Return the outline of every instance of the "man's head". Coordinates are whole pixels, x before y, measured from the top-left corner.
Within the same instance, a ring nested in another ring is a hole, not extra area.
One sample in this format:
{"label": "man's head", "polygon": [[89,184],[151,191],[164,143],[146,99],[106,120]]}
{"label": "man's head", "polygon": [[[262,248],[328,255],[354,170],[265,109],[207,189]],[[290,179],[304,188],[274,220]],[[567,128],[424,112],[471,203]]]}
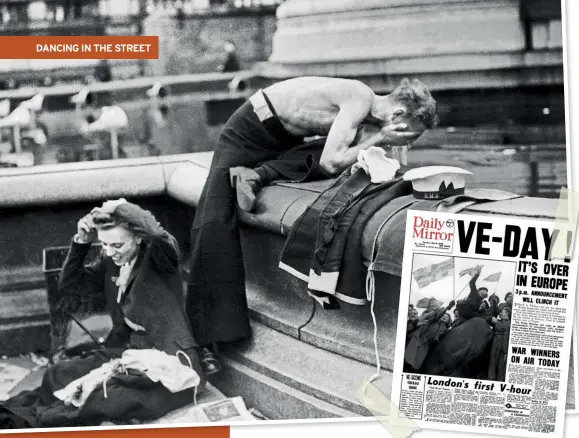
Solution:
{"label": "man's head", "polygon": [[501,311],[499,317],[500,315],[500,319],[504,321],[509,321],[511,316],[511,309],[507,307],[504,307]]}
{"label": "man's head", "polygon": [[505,302],[510,305],[512,305],[513,299],[513,294],[512,292],[508,292],[505,296]]}
{"label": "man's head", "polygon": [[231,41],[227,41],[224,45],[224,49],[227,53],[231,53],[235,51],[236,50],[235,46]]}
{"label": "man's head", "polygon": [[500,301],[499,297],[495,294],[493,293],[489,298],[489,302],[492,304],[498,305]]}
{"label": "man's head", "polygon": [[458,319],[460,315],[459,316],[459,312],[458,308],[455,307],[454,312],[453,310],[454,319]]}
{"label": "man's head", "polygon": [[408,315],[408,319],[411,320],[417,319],[419,315],[418,316],[418,311],[415,309],[413,308],[409,310]]}
{"label": "man's head", "polygon": [[386,125],[403,123],[407,125],[407,131],[421,133],[428,129],[436,127],[438,120],[436,113],[436,102],[425,85],[416,78],[411,82],[405,77],[393,92],[386,96],[376,96],[372,107],[371,114],[373,117],[381,121]]}
{"label": "man's head", "polygon": [[482,287],[478,289],[478,293],[481,298],[485,299],[488,295],[488,289],[486,287]]}
{"label": "man's head", "polygon": [[479,308],[479,313],[483,313],[489,310],[490,306],[488,302],[483,300],[480,305]]}
{"label": "man's head", "polygon": [[459,316],[466,320],[470,319],[478,315],[478,310],[474,305],[469,302],[465,300],[464,300],[457,302],[456,308],[458,311]]}
{"label": "man's head", "polygon": [[441,317],[440,321],[448,325],[451,323],[451,318],[449,314],[447,313],[446,313]]}
{"label": "man's head", "polygon": [[129,229],[128,225],[114,214],[96,213],[93,217],[93,221],[97,230],[98,238],[102,244],[103,250],[106,256],[111,258],[116,265],[121,266],[131,261],[137,256],[142,239]]}

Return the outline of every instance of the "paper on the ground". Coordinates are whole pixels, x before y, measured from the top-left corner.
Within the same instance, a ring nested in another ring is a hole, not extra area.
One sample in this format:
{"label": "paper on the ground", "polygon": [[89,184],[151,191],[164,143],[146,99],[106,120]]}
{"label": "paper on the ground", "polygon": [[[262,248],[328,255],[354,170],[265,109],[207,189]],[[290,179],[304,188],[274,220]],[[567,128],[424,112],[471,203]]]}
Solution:
{"label": "paper on the ground", "polygon": [[0,362],[0,401],[3,401],[7,399],[10,391],[15,388],[17,384],[25,378],[30,372],[30,370],[26,368],[7,363]]}
{"label": "paper on the ground", "polygon": [[[553,222],[506,217],[496,217],[409,211],[407,222],[392,395],[392,400],[403,414],[424,428],[530,437],[563,436],[573,323],[577,270],[576,253],[571,261],[549,259],[550,240],[567,237],[553,232]],[[445,302],[440,308],[427,308],[428,303]],[[508,302],[509,291],[514,293],[512,304]]]}
{"label": "paper on the ground", "polygon": [[191,405],[175,411],[154,422],[153,424],[180,424],[203,423],[226,423],[244,421],[257,421],[247,409],[243,400],[240,396],[222,400],[195,405]]}

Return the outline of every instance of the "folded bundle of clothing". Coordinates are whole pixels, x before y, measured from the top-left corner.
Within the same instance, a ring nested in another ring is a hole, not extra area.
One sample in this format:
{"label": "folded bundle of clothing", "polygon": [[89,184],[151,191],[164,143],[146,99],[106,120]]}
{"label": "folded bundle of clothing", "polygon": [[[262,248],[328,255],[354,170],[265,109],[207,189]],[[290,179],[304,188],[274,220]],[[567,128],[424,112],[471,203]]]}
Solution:
{"label": "folded bundle of clothing", "polygon": [[182,364],[177,356],[172,356],[156,349],[144,349],[140,350],[125,350],[120,358],[113,359],[80,378],[75,380],[62,389],[54,392],[54,396],[61,400],[66,404],[71,404],[79,408],[83,406],[90,395],[99,385],[103,385],[104,396],[107,397],[106,387],[107,381],[117,375],[128,374],[131,370],[143,373],[153,382],[159,382],[173,393],[198,386],[200,382],[200,378],[192,368]]}
{"label": "folded bundle of clothing", "polygon": [[338,299],[351,304],[363,305],[372,300],[373,293],[367,289],[371,286],[371,274],[368,278],[364,261],[369,263],[368,271],[379,271],[400,277],[404,244],[407,210],[459,212],[475,203],[512,199],[521,196],[497,190],[484,189],[456,190],[458,194],[430,199],[421,198],[414,193],[412,180],[419,180],[422,173],[415,171],[425,169],[428,179],[440,177],[437,171],[445,171],[444,175],[456,173],[464,180],[464,175],[453,168],[432,169],[428,167],[413,170],[418,176],[407,178],[402,176],[410,169],[386,157],[383,149],[371,148],[360,153],[356,164],[346,171],[327,189],[322,193],[294,224],[288,236],[281,257],[279,267],[307,283],[308,293],[327,309],[339,308]]}

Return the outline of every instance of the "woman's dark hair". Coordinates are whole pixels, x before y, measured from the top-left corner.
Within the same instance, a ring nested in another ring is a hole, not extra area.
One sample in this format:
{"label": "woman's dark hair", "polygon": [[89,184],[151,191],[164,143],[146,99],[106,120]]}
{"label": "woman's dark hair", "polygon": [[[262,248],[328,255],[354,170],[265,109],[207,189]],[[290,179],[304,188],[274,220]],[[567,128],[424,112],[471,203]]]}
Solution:
{"label": "woman's dark hair", "polygon": [[97,230],[106,230],[114,228],[118,226],[122,226],[132,232],[135,233],[130,224],[122,218],[115,214],[111,214],[99,212],[94,212],[92,215],[93,222]]}

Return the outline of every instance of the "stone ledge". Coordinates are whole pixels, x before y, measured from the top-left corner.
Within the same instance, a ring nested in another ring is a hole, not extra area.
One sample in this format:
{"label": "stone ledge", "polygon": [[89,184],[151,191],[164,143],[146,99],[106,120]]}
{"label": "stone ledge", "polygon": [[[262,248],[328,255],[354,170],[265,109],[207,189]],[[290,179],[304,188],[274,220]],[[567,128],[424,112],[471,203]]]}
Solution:
{"label": "stone ledge", "polygon": [[[256,63],[255,72],[267,76],[288,78],[297,74],[293,69],[298,68],[320,69],[339,68],[342,74],[348,76],[355,74],[359,75],[362,70],[366,76],[385,72],[389,75],[428,73],[446,73],[471,72],[475,73],[485,70],[498,70],[522,68],[557,67],[562,67],[563,61],[563,54],[561,50],[548,49],[534,52],[518,51],[507,53],[503,52],[447,54],[430,54],[418,57],[391,57],[384,59],[379,59],[348,61],[340,60],[333,65],[317,60],[301,60],[297,62],[286,62],[282,63],[270,62]],[[479,87],[488,85],[480,82]]]}
{"label": "stone ledge", "polygon": [[[188,205],[195,206],[199,200],[212,159],[213,152],[203,152],[159,157],[152,157],[43,166],[39,168],[5,169],[0,176],[0,208],[51,205],[59,203],[95,201],[110,198],[168,195]],[[256,212],[251,214],[240,211],[241,221],[247,225],[278,234],[285,235],[299,216],[333,180],[308,183],[281,183],[265,187],[259,194]],[[557,199],[537,198],[527,198],[486,203],[470,208],[464,212],[487,214],[514,214],[523,217],[552,219],[555,215]],[[71,192],[70,187],[76,188]]]}
{"label": "stone ledge", "polygon": [[[291,0],[284,3],[278,7],[276,16],[279,20],[306,16],[357,12],[364,11],[373,11],[377,9],[409,7],[423,7],[427,5],[455,3],[459,4],[463,7],[466,5],[480,3],[480,0],[375,0],[335,0],[331,2],[313,2],[310,0]],[[490,4],[506,4],[504,0],[492,0],[486,2]]]}
{"label": "stone ledge", "polygon": [[[362,81],[378,93],[387,93],[396,88],[403,77],[411,76],[428,84],[429,90],[434,91],[484,89],[497,89],[542,86],[562,86],[564,82],[563,65],[552,64],[501,68],[491,68],[472,71],[459,70],[439,71],[431,71],[427,63],[415,64],[396,59],[386,61],[374,60],[350,62],[320,63],[290,63],[278,64],[272,63],[260,67],[260,74],[277,81],[299,76],[319,76],[342,77],[356,79]],[[390,73],[386,64],[398,72]]]}
{"label": "stone ledge", "polygon": [[[196,203],[194,195],[201,192],[211,160],[212,153],[198,153],[167,156],[57,164],[37,167],[4,169],[0,174],[0,208],[42,206],[66,203],[76,203],[122,197],[149,197],[173,193],[178,200],[180,196],[191,203]],[[191,184],[191,179],[198,171],[201,179]],[[173,177],[182,180],[177,185],[172,181]],[[183,180],[184,174],[189,176],[189,182]],[[187,188],[186,193],[182,189]]]}

